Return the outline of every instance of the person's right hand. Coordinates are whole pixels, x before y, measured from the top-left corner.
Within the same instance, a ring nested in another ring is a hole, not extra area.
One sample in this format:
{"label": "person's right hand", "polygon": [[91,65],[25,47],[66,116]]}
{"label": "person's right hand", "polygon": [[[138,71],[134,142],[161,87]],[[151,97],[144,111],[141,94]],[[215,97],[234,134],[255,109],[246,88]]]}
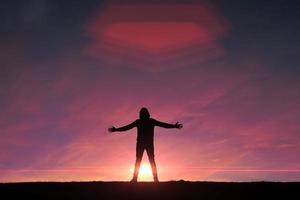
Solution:
{"label": "person's right hand", "polygon": [[117,129],[113,126],[107,129],[109,130],[107,131],[111,132],[115,132],[116,130]]}

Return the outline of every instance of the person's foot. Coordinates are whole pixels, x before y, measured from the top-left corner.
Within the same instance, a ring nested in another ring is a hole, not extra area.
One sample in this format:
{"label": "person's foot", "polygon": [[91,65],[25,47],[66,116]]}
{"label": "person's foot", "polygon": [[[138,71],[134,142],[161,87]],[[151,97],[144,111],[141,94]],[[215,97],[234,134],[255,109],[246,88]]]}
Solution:
{"label": "person's foot", "polygon": [[130,182],[133,183],[137,183],[137,178],[132,178]]}
{"label": "person's foot", "polygon": [[157,177],[156,179],[155,177],[154,182],[158,183],[159,181]]}

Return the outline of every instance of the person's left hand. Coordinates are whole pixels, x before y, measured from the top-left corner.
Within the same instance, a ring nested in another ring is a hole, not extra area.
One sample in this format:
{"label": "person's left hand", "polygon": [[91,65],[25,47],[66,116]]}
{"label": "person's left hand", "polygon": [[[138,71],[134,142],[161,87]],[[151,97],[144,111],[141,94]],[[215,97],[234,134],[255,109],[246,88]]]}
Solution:
{"label": "person's left hand", "polygon": [[178,122],[176,122],[175,127],[176,128],[180,129],[184,126]]}

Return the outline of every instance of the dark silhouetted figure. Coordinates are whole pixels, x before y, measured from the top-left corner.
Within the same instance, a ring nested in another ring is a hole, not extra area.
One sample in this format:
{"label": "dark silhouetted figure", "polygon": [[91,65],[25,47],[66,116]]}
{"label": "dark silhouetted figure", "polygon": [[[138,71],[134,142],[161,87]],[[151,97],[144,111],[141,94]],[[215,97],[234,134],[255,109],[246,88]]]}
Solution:
{"label": "dark silhouetted figure", "polygon": [[166,122],[161,122],[150,117],[149,111],[146,107],[141,108],[139,115],[141,117],[130,124],[127,125],[119,128],[116,128],[113,126],[107,130],[111,131],[109,132],[122,131],[126,131],[131,129],[135,127],[137,127],[137,134],[136,155],[136,159],[134,173],[131,182],[137,182],[138,175],[141,162],[144,150],[146,150],[152,170],[153,177],[155,182],[158,182],[158,178],[156,165],[154,157],[154,148],[153,141],[154,131],[154,127],[157,126],[165,128],[176,128],[180,129],[182,128],[182,124],[178,123],[174,124],[164,123]]}

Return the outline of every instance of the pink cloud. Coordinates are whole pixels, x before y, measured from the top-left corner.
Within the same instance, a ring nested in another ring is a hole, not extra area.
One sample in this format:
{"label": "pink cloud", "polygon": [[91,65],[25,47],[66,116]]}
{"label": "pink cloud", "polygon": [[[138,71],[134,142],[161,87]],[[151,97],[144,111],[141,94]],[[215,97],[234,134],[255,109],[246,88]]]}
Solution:
{"label": "pink cloud", "polygon": [[113,2],[105,4],[100,13],[94,16],[87,25],[87,36],[91,39],[91,43],[83,50],[83,54],[97,59],[109,66],[122,66],[131,67],[148,71],[162,71],[170,69],[179,68],[192,64],[218,58],[224,55],[224,49],[218,40],[226,34],[227,25],[224,19],[213,7],[206,3],[173,3],[163,4],[153,3],[149,4],[141,3],[119,3]]}

